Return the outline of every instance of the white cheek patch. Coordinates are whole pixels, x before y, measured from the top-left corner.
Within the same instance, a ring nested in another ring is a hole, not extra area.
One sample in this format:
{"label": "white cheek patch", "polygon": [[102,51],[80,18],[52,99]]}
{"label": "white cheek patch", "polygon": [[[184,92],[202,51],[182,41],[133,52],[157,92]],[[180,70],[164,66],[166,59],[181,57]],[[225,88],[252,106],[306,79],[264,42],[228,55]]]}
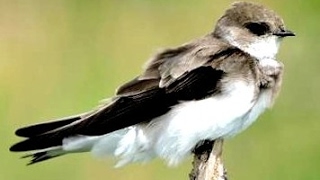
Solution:
{"label": "white cheek patch", "polygon": [[232,32],[229,32],[228,37],[227,35],[224,39],[226,40],[231,44],[248,53],[259,60],[269,58],[274,59],[278,51],[280,45],[280,41],[279,37],[273,35],[257,37],[252,37],[252,41],[255,38],[255,40],[247,43],[242,42],[236,37],[240,35]]}
{"label": "white cheek patch", "polygon": [[268,37],[262,37],[258,39],[252,43],[247,46],[244,50],[253,56],[260,60],[263,59],[274,59],[278,51],[280,44],[280,40],[278,37],[274,36],[270,36]]}

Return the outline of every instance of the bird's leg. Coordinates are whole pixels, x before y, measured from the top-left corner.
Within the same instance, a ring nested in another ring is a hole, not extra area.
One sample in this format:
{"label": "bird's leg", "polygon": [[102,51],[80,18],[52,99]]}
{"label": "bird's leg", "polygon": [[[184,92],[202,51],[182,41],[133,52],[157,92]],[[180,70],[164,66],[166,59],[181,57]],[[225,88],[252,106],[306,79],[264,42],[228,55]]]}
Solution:
{"label": "bird's leg", "polygon": [[225,180],[227,179],[225,170],[223,164],[221,154],[222,156],[222,153],[223,139],[217,139],[214,141],[205,141],[199,146],[194,150],[194,154],[193,168],[189,176],[190,180]]}

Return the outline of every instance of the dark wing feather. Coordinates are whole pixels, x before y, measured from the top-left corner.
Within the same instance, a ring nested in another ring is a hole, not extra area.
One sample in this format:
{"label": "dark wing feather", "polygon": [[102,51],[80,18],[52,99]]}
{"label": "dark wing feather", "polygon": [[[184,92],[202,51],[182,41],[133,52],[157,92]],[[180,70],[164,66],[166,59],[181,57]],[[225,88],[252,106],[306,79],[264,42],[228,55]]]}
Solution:
{"label": "dark wing feather", "polygon": [[167,87],[165,88],[166,90],[167,95],[171,97],[172,98],[179,100],[198,100],[202,99],[219,91],[219,81],[222,77],[223,79],[224,72],[221,70],[214,69],[210,66],[204,66],[193,70],[177,79]]}
{"label": "dark wing feather", "polygon": [[179,78],[169,86],[165,88],[154,87],[154,88],[138,94],[120,97],[115,103],[110,106],[108,106],[103,110],[90,117],[90,120],[84,121],[78,124],[78,134],[87,135],[100,135],[104,134],[133,125],[143,122],[147,122],[167,112],[172,106],[177,104],[180,100],[194,100],[201,99],[215,92],[217,84],[222,77],[223,73],[222,71],[213,69],[214,68],[207,66],[209,67],[202,67],[195,69]]}
{"label": "dark wing feather", "polygon": [[112,103],[103,108],[79,122],[53,131],[29,138],[12,146],[10,150],[13,151],[24,151],[40,149],[61,145],[63,138],[76,135],[102,135],[133,125],[144,122],[147,122],[169,111],[172,106],[183,100],[201,99],[213,93],[214,93],[220,78],[222,78],[223,72],[212,68],[210,65],[206,67],[200,67],[185,74],[180,77],[174,82],[167,87],[161,88],[155,87],[140,93],[117,97]]}
{"label": "dark wing feather", "polygon": [[141,79],[137,78],[134,79],[117,89],[116,95],[122,95],[120,96],[133,94],[140,93],[141,91],[145,91],[153,88],[158,86],[159,82],[159,79],[144,79],[140,80]]}
{"label": "dark wing feather", "polygon": [[77,115],[75,116],[69,117],[57,120],[51,122],[47,122],[24,127],[17,130],[16,130],[15,134],[18,136],[23,137],[31,137],[39,135],[55,129],[68,125],[76,121],[81,119],[81,115]]}

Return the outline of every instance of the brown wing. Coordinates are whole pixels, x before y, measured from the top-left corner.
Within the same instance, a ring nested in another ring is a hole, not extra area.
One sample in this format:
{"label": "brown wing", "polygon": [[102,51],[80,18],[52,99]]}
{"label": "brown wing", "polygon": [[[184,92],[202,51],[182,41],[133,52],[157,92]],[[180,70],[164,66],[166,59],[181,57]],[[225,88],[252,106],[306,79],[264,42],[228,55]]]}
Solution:
{"label": "brown wing", "polygon": [[223,56],[232,54],[238,48],[231,47],[227,44],[209,35],[195,41],[185,45],[175,48],[165,50],[157,54],[148,62],[146,67],[144,73],[136,78],[120,87],[117,91],[117,95],[124,95],[138,93],[145,90],[149,89],[153,87],[165,87],[169,85],[184,74],[190,71],[208,63]]}
{"label": "brown wing", "polygon": [[[90,114],[85,116],[80,120],[70,120],[71,124],[59,123],[48,123],[49,128],[42,124],[17,130],[18,135],[28,136],[29,138],[10,147],[10,151],[24,151],[48,148],[61,145],[64,138],[76,135],[102,135],[136,124],[149,121],[169,111],[171,107],[175,105],[182,100],[195,100],[204,98],[215,93],[218,89],[219,81],[223,76],[224,72],[213,67],[211,62],[217,59],[232,55],[234,49],[215,45],[198,46],[196,43],[165,51],[157,55],[149,64],[146,69],[144,74],[123,86],[118,90],[117,95],[109,104]],[[32,131],[41,125],[48,132],[36,130],[33,135]],[[64,125],[60,127],[54,126],[60,124]]]}

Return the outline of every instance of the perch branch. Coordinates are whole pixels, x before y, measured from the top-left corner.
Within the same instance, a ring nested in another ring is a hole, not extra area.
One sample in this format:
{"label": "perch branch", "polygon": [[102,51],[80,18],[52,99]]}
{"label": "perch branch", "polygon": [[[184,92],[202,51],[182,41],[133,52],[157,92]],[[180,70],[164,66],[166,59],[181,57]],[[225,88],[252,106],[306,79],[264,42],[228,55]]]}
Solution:
{"label": "perch branch", "polygon": [[204,141],[201,145],[197,147],[194,151],[193,169],[189,175],[189,179],[192,180],[227,180],[226,173],[225,169],[224,168],[221,155],[222,155],[222,151],[223,141],[222,139],[218,139],[214,141]]}

